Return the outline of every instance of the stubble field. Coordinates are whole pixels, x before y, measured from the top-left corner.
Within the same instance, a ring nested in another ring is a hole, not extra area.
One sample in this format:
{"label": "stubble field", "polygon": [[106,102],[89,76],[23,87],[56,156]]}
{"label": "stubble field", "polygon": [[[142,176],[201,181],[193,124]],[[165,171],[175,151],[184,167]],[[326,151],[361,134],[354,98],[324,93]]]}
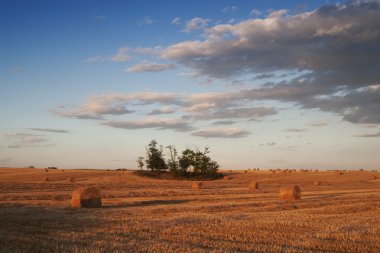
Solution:
{"label": "stubble field", "polygon": [[[0,168],[0,252],[380,252],[380,173],[364,171],[346,172],[341,175],[333,171],[278,173],[273,174],[268,171],[249,171],[221,172],[230,176],[230,180],[203,181],[203,189],[191,189],[192,182],[183,180],[159,180],[139,177],[128,171],[84,170],[55,170]],[[70,207],[71,192],[79,186],[96,186],[101,190],[103,207],[98,209],[74,209]],[[302,192],[302,199],[292,203],[279,201],[278,197],[280,188],[299,184]],[[248,190],[248,184],[253,181],[259,183],[259,190]],[[70,177],[74,178],[74,182],[67,181]],[[320,181],[321,185],[316,185],[314,181]]]}

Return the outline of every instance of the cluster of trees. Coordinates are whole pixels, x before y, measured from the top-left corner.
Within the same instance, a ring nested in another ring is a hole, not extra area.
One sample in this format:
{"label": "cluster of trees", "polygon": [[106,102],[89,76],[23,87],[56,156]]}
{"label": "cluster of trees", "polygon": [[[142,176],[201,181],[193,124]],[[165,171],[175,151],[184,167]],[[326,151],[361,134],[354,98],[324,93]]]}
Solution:
{"label": "cluster of trees", "polygon": [[218,163],[212,160],[208,155],[210,152],[207,146],[203,151],[197,150],[193,150],[188,148],[184,150],[180,156],[178,156],[178,152],[174,146],[167,146],[169,156],[167,160],[165,160],[163,152],[163,147],[158,145],[157,140],[152,140],[146,148],[146,153],[145,164],[144,161],[144,157],[139,157],[137,161],[139,169],[143,169],[143,168],[146,163],[146,167],[152,171],[165,171],[169,170],[171,172],[176,176],[186,176],[192,174],[200,175],[205,176],[211,176],[216,175],[219,167]]}

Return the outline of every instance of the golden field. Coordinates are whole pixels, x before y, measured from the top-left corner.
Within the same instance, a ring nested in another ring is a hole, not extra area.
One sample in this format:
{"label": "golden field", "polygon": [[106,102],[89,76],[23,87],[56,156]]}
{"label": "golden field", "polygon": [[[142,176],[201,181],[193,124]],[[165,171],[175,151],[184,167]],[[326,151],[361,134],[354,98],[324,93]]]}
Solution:
{"label": "golden field", "polygon": [[[0,252],[361,252],[380,252],[380,173],[364,171],[345,172],[341,175],[333,171],[278,173],[273,174],[268,171],[244,171],[222,172],[229,176],[229,180],[203,181],[203,189],[192,189],[192,181],[178,180],[162,180],[139,177],[128,171],[84,170],[55,170],[0,168]],[[101,190],[103,207],[95,209],[75,209],[70,206],[71,193],[74,189],[83,186],[96,186]],[[279,200],[280,189],[298,184],[302,192],[302,198],[294,202],[284,202]],[[248,185],[253,181],[259,183],[259,189],[249,189]]]}

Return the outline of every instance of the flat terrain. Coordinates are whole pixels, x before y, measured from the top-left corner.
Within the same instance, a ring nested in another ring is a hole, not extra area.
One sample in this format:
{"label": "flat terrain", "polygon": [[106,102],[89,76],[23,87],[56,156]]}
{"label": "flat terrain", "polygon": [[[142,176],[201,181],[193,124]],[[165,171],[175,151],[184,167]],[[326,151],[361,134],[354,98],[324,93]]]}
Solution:
{"label": "flat terrain", "polygon": [[[192,181],[157,180],[139,177],[127,171],[75,170],[50,170],[46,172],[42,169],[12,169],[2,168],[0,172],[0,252],[361,252],[380,252],[380,172],[346,172],[342,175],[332,171],[320,172],[271,173],[267,171],[256,171],[224,173],[231,176],[232,180],[203,181],[203,189],[191,189]],[[104,207],[99,209],[71,209],[70,204],[71,192],[78,186],[98,186],[102,193]],[[284,187],[298,184],[302,191],[302,199],[293,203],[286,203],[278,200],[279,190]],[[247,189],[250,181],[258,182],[261,188],[255,191]],[[313,183],[318,180],[322,181],[320,187]],[[68,182],[68,177],[73,177],[76,181]],[[44,181],[44,177],[49,177],[49,181]]]}

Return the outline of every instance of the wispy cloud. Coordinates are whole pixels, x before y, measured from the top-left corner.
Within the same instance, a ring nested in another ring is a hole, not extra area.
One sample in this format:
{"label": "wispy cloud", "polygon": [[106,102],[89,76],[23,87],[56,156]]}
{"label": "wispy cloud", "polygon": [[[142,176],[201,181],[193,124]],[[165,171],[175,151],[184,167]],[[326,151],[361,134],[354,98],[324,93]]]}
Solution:
{"label": "wispy cloud", "polygon": [[181,18],[179,17],[174,18],[171,22],[171,24],[177,25],[177,26],[181,24]]}
{"label": "wispy cloud", "polygon": [[195,30],[198,30],[206,28],[208,24],[211,20],[211,19],[202,18],[198,17],[196,17],[192,19],[188,21],[187,20],[185,27],[183,31],[189,33]]}
{"label": "wispy cloud", "polygon": [[223,14],[224,13],[228,13],[229,12],[234,13],[240,10],[239,9],[237,6],[228,6],[222,9]]}
{"label": "wispy cloud", "polygon": [[284,131],[289,132],[304,132],[307,130],[303,128],[289,128]]}
{"label": "wispy cloud", "polygon": [[10,148],[14,148],[33,147],[37,147],[49,145],[53,145],[48,138],[43,135],[39,135],[35,134],[20,132],[13,132],[9,133],[5,133],[4,136],[6,139],[7,147]]}
{"label": "wispy cloud", "polygon": [[177,67],[173,64],[163,64],[152,62],[146,61],[132,66],[125,70],[128,72],[151,72],[157,72],[174,69]]}
{"label": "wispy cloud", "polygon": [[138,24],[140,26],[152,25],[152,24],[157,22],[157,20],[155,20],[149,17],[150,16],[145,16],[142,20],[138,21],[137,25]]}
{"label": "wispy cloud", "polygon": [[11,67],[9,70],[9,72],[13,73],[17,73],[23,71],[23,68],[22,68],[18,66],[14,66],[16,67]]}
{"label": "wispy cloud", "polygon": [[249,131],[239,128],[209,128],[211,129],[202,130],[191,133],[192,135],[207,138],[240,138],[249,135]]}
{"label": "wispy cloud", "polygon": [[91,57],[86,59],[85,62],[91,63],[98,62],[107,62],[105,61],[114,62],[125,62],[131,59],[132,58],[129,54],[129,51],[130,49],[126,47],[121,47],[123,48],[119,48],[116,54],[112,55],[104,56],[97,56]]}
{"label": "wispy cloud", "polygon": [[193,129],[190,125],[190,124],[185,121],[181,119],[164,118],[148,118],[144,119],[137,120],[121,121],[108,121],[101,124],[117,128],[130,129],[138,129],[151,128],[159,130],[171,129],[177,131],[189,131]]}
{"label": "wispy cloud", "polygon": [[316,127],[320,127],[327,126],[327,122],[323,121],[315,121],[308,123],[309,126]]}
{"label": "wispy cloud", "polygon": [[353,136],[355,137],[362,137],[366,138],[375,137],[380,137],[380,132],[375,132],[377,133],[369,133],[357,134]]}
{"label": "wispy cloud", "polygon": [[68,133],[71,131],[61,129],[57,129],[43,128],[27,128],[30,130],[37,131],[46,132],[61,133]]}

